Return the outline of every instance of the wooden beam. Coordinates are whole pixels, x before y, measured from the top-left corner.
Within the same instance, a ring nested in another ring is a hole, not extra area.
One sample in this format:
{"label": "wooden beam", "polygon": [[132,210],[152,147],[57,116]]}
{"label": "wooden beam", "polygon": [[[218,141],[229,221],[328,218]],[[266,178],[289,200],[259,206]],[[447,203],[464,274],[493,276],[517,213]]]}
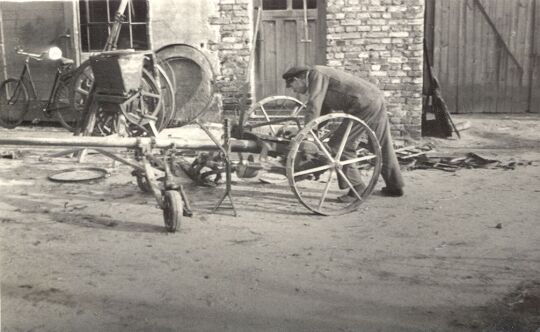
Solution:
{"label": "wooden beam", "polygon": [[486,18],[487,22],[493,30],[497,38],[511,58],[514,62],[518,68],[520,72],[520,76],[523,77],[524,71],[523,67],[510,49],[508,45],[498,30],[496,26],[483,5],[480,0],[475,0],[475,3],[478,7],[485,18]]}

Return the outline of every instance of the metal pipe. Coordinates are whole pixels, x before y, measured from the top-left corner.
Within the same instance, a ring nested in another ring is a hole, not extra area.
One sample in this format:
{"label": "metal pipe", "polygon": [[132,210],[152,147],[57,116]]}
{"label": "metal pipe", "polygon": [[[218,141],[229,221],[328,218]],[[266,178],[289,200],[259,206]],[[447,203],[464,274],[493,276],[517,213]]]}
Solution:
{"label": "metal pipe", "polygon": [[[0,138],[0,145],[18,145],[41,146],[62,146],[85,147],[112,148],[135,148],[145,146],[164,149],[170,148],[200,150],[218,150],[219,148],[214,142],[208,141],[197,141],[178,138],[172,138],[166,139],[146,137],[97,137],[75,136],[67,138],[35,138],[37,137]],[[241,140],[231,139],[231,150],[234,152],[245,152],[258,153],[261,149],[259,145],[256,141],[248,140]]]}

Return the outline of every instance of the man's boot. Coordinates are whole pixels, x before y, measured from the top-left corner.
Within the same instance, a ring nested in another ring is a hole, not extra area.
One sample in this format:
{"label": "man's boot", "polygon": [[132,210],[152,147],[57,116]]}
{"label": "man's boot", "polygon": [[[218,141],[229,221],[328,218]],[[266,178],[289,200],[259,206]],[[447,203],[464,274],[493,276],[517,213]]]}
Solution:
{"label": "man's boot", "polygon": [[[338,201],[344,203],[351,203],[356,200],[358,199],[358,198],[352,189],[349,189],[349,192],[346,194],[338,197]],[[356,191],[359,195],[363,195],[362,194],[365,189],[366,188],[364,184],[358,184],[354,186],[354,187]]]}

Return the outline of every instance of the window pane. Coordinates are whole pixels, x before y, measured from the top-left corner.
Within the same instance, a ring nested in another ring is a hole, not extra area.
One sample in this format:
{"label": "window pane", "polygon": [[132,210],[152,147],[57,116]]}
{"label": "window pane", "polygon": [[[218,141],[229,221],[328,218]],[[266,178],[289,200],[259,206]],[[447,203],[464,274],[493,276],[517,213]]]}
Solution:
{"label": "window pane", "polygon": [[[294,9],[303,9],[303,0],[293,0],[292,7]],[[317,0],[306,0],[307,9],[313,9],[317,8]]]}
{"label": "window pane", "polygon": [[88,38],[87,27],[86,25],[82,25],[80,29],[82,51],[85,52],[89,51],[89,43]]}
{"label": "window pane", "polygon": [[133,48],[131,41],[129,29],[129,24],[122,24],[117,44],[117,49],[128,49]]}
{"label": "window pane", "polygon": [[133,38],[133,48],[137,50],[147,50],[148,48],[148,42],[146,25],[134,25],[132,26]]}
{"label": "window pane", "polygon": [[90,44],[90,51],[98,50],[102,50],[104,48],[108,35],[108,30],[106,25],[92,25],[89,30],[90,36],[89,34]]}
{"label": "window pane", "polygon": [[107,22],[108,17],[107,14],[107,5],[105,1],[90,1],[88,2],[89,8],[89,21],[92,22]]}
{"label": "window pane", "polygon": [[88,22],[87,17],[86,3],[82,1],[79,4],[80,18],[81,22],[79,23],[84,24],[85,24]]}
{"label": "window pane", "polygon": [[[122,0],[79,0],[79,4],[81,17],[81,42],[82,50],[86,52],[91,51],[100,51],[104,48],[109,32],[108,28],[114,18],[114,14],[117,10]],[[126,18],[125,23],[122,24],[118,38],[117,49],[123,49],[131,48],[139,50],[148,50],[147,28],[148,0],[130,0],[124,14]],[[98,22],[97,24],[91,24]]]}
{"label": "window pane", "polygon": [[132,10],[131,11],[131,22],[147,22],[147,15],[148,11],[147,6],[147,0],[132,0],[131,3]]}
{"label": "window pane", "polygon": [[287,9],[287,0],[263,0],[263,10],[282,10]]}

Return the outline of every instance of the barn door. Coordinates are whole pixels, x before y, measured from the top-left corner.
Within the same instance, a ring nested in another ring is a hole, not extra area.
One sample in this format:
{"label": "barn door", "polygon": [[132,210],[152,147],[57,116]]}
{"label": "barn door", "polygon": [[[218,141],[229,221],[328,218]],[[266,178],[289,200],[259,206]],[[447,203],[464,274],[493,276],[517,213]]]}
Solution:
{"label": "barn door", "polygon": [[325,63],[325,28],[324,24],[325,6],[325,0],[306,0],[307,36],[305,32],[303,0],[263,0],[258,3],[263,6],[256,50],[255,70],[256,94],[257,100],[273,95],[292,94],[285,90],[285,86],[281,76],[289,67],[296,65],[312,65]]}
{"label": "barn door", "polygon": [[534,42],[540,32],[535,25],[536,0],[428,0],[426,4],[426,34],[429,48],[432,52],[434,72],[441,84],[443,95],[452,113],[504,113],[532,111],[531,98],[534,94],[538,94],[533,87],[533,80],[535,51]]}

